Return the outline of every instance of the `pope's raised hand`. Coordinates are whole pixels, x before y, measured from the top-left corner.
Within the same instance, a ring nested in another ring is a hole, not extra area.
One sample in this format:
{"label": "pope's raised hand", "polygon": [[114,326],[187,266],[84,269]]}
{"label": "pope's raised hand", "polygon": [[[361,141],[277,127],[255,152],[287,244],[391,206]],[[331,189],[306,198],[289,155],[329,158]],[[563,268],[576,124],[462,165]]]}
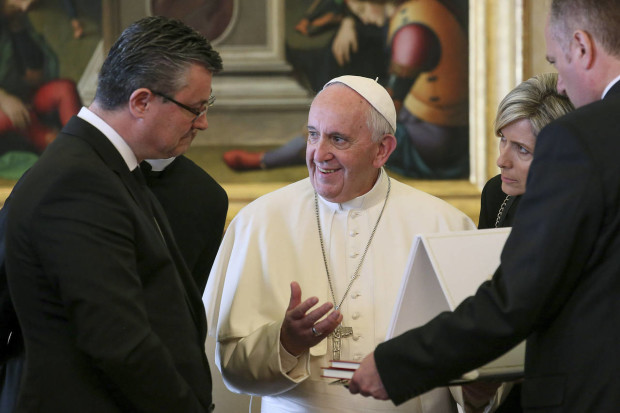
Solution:
{"label": "pope's raised hand", "polygon": [[291,282],[291,297],[281,329],[280,338],[281,343],[286,350],[292,355],[297,356],[320,342],[336,328],[342,322],[342,316],[339,311],[332,311],[328,316],[321,320],[333,308],[333,304],[329,303],[325,303],[310,312],[310,309],[318,303],[318,297],[310,297],[301,303],[302,290],[297,282]]}

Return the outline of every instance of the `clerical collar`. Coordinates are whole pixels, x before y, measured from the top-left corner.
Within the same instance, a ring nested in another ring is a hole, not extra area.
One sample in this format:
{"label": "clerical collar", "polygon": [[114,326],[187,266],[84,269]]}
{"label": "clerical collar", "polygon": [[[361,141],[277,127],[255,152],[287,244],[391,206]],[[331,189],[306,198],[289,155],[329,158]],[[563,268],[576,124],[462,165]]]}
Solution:
{"label": "clerical collar", "polygon": [[162,159],[147,159],[146,162],[147,162],[151,165],[152,171],[157,172],[161,172],[177,158],[173,157],[170,157],[172,158]]}
{"label": "clerical collar", "polygon": [[323,204],[332,210],[341,211],[355,209],[366,209],[378,204],[383,204],[388,185],[387,178],[387,174],[382,167],[379,174],[379,175],[375,184],[369,192],[344,203],[338,203],[327,201],[319,195],[319,198]]}

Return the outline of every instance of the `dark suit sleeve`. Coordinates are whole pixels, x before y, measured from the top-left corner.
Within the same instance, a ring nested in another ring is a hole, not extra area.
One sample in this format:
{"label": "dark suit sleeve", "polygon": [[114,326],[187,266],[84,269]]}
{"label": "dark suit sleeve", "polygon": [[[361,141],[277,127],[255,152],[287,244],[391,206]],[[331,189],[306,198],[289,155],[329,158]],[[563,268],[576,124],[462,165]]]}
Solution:
{"label": "dark suit sleeve", "polygon": [[554,320],[577,286],[584,267],[599,258],[593,252],[604,214],[604,191],[598,171],[578,137],[561,123],[555,123],[542,131],[538,138],[537,153],[529,174],[526,193],[517,212],[518,224],[514,227],[502,253],[500,266],[492,280],[483,284],[474,296],[466,300],[452,313],[442,313],[423,327],[409,331],[378,346],[375,352],[375,360],[382,380],[391,399],[398,404],[490,361]]}
{"label": "dark suit sleeve", "polygon": [[[59,176],[53,186],[43,189],[42,200],[29,219],[19,219],[20,210],[9,216],[9,230],[14,236],[11,241],[14,255],[33,250],[37,257],[31,269],[33,275],[40,267],[46,270],[44,276],[50,290],[46,311],[60,318],[66,318],[72,329],[72,343],[101,371],[101,378],[113,393],[122,394],[137,410],[153,412],[201,412],[207,409],[180,374],[168,349],[171,343],[166,343],[152,330],[150,318],[155,311],[174,313],[188,311],[187,306],[181,305],[160,308],[163,302],[185,303],[181,288],[148,289],[148,284],[163,283],[162,279],[175,276],[173,271],[158,275],[158,271],[170,261],[165,245],[157,236],[152,221],[139,208],[127,208],[131,200],[119,179],[110,179],[110,172],[105,175],[87,166],[78,171],[72,169],[70,176]],[[151,237],[162,246],[148,247],[144,245]],[[21,256],[16,264],[22,271],[26,258]],[[181,332],[184,326],[171,326]],[[180,333],[178,337],[188,337]],[[13,204],[12,212],[17,209]]]}
{"label": "dark suit sleeve", "polygon": [[7,225],[7,219],[10,200],[9,195],[0,211],[0,364],[4,365],[8,358],[23,354],[24,347],[21,330],[8,288],[7,276],[5,263],[6,259],[6,244],[5,237]]}
{"label": "dark suit sleeve", "polygon": [[6,229],[7,204],[5,204],[0,211],[0,364],[4,365],[6,358],[10,356],[9,351],[9,339],[14,331],[14,328],[18,326],[17,320],[8,289],[5,267],[5,245],[4,236]]}

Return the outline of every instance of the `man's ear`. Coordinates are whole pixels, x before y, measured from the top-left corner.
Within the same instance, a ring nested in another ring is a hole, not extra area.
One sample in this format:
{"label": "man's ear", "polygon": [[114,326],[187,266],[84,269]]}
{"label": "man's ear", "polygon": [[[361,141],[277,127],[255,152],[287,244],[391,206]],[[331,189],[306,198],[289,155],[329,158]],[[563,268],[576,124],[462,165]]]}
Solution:
{"label": "man's ear", "polygon": [[596,51],[595,43],[590,33],[582,30],[578,30],[573,33],[571,49],[572,58],[585,70],[590,69],[594,63]]}
{"label": "man's ear", "polygon": [[383,136],[378,144],[378,151],[375,157],[373,164],[374,168],[379,168],[383,166],[387,161],[389,157],[395,149],[397,144],[397,141],[394,135],[388,134]]}
{"label": "man's ear", "polygon": [[133,117],[139,118],[143,118],[148,110],[148,107],[151,101],[154,97],[153,93],[149,89],[145,88],[139,88],[134,91],[130,96],[128,105],[131,113]]}

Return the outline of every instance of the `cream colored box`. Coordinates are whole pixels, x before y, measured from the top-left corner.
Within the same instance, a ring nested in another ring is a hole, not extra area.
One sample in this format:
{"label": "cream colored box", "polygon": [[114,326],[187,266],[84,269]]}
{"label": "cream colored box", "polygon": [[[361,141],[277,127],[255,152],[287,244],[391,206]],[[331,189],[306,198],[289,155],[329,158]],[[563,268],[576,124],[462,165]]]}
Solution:
{"label": "cream colored box", "polygon": [[[396,336],[410,329],[423,325],[441,312],[454,310],[465,298],[474,295],[480,284],[492,277],[500,262],[500,257],[503,246],[510,232],[510,228],[499,228],[473,231],[462,231],[446,233],[420,234],[414,239],[407,267],[403,276],[400,294],[395,304],[392,319],[386,339]],[[463,376],[458,382],[492,378],[507,380],[522,376],[525,350],[525,342],[523,342],[499,358]]]}

